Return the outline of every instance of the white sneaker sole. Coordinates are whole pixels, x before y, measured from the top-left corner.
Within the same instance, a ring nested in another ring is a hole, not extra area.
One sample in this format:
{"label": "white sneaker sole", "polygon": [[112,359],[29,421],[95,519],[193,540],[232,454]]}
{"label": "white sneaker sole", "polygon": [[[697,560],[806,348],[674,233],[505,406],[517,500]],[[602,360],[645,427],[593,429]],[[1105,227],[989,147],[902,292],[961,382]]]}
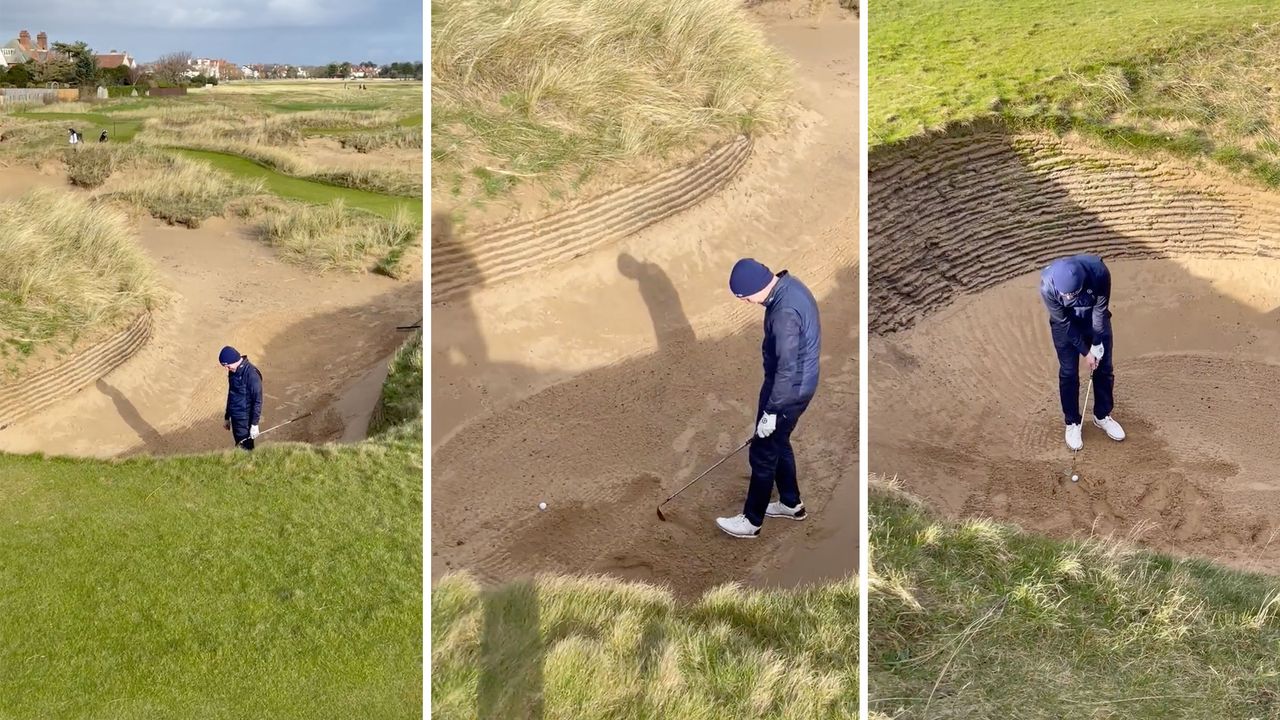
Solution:
{"label": "white sneaker sole", "polygon": [[726,534],[732,537],[743,539],[754,539],[758,537],[759,533],[758,531],[752,534],[741,534],[733,532],[725,528],[718,523],[717,522],[716,526]]}
{"label": "white sneaker sole", "polygon": [[1099,423],[1095,419],[1093,422],[1094,425],[1100,429],[1103,429],[1105,434],[1114,441],[1119,442],[1123,441],[1125,439],[1123,436],[1118,438],[1112,435],[1108,432],[1104,426]]}

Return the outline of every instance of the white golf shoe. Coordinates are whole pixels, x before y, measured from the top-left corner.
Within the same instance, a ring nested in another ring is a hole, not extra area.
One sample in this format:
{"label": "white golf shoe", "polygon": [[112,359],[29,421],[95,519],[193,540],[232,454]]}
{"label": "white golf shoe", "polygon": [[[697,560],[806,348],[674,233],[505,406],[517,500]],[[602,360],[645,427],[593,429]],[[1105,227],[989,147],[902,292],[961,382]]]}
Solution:
{"label": "white golf shoe", "polygon": [[1120,424],[1109,415],[1101,419],[1096,418],[1092,419],[1095,426],[1104,430],[1108,437],[1115,441],[1122,441],[1125,437],[1125,433]]}
{"label": "white golf shoe", "polygon": [[804,520],[807,514],[802,501],[793,508],[787,506],[780,502],[771,502],[767,507],[765,515],[771,517],[783,518],[800,521]]}
{"label": "white golf shoe", "polygon": [[1083,448],[1082,429],[1082,425],[1078,423],[1076,424],[1070,424],[1066,425],[1065,434],[1065,439],[1066,443],[1070,449],[1078,451]]}
{"label": "white golf shoe", "polygon": [[732,536],[742,538],[753,538],[758,536],[761,527],[753,524],[742,514],[727,518],[723,517],[717,518],[716,523],[724,532]]}

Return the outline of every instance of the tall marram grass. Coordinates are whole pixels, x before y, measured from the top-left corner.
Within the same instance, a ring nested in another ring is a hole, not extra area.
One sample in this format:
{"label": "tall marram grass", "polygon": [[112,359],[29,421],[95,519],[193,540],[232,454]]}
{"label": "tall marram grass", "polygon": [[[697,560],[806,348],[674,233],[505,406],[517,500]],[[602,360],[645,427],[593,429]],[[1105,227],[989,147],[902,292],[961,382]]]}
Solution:
{"label": "tall marram grass", "polygon": [[757,131],[780,122],[788,81],[786,64],[749,19],[742,4],[717,0],[529,0],[517,3],[496,0],[459,0],[433,6],[431,79],[433,184],[469,201],[502,194],[516,181],[532,180],[551,185],[575,181],[600,168],[641,159],[658,159],[676,148],[687,149],[733,133]]}
{"label": "tall marram grass", "polygon": [[792,590],[749,591],[731,585],[712,590],[696,603],[678,603],[666,589],[597,577],[542,577],[485,590],[466,575],[451,575],[440,580],[432,590],[431,692],[434,717],[462,720],[489,718],[574,718],[578,720],[629,718],[832,720],[858,716],[858,605],[856,579]]}
{"label": "tall marram grass", "polygon": [[153,216],[171,223],[196,228],[207,218],[223,214],[227,203],[233,199],[262,192],[262,181],[240,179],[215,170],[206,163],[177,157],[163,156],[157,169],[131,179],[114,195],[144,208]]}
{"label": "tall marram grass", "polygon": [[0,202],[0,337],[7,351],[29,352],[52,341],[67,341],[128,320],[157,301],[161,294],[151,266],[136,243],[127,218],[121,212],[93,203],[77,193],[41,189],[32,190],[17,200]]}
{"label": "tall marram grass", "polygon": [[933,513],[894,482],[874,478],[869,502],[868,635],[869,704],[875,718],[989,717],[1260,718],[1280,715],[1280,620],[1277,616],[1280,579],[1228,570],[1204,560],[1181,559],[1142,550],[1120,538],[1050,539],[986,519],[946,520]]}
{"label": "tall marram grass", "polygon": [[407,210],[401,209],[389,220],[365,213],[349,211],[340,199],[325,205],[290,205],[279,211],[268,213],[262,223],[262,233],[266,241],[278,250],[283,257],[314,269],[355,271],[373,268],[380,272],[394,277],[399,274],[399,260],[409,248],[421,242],[421,224]]}

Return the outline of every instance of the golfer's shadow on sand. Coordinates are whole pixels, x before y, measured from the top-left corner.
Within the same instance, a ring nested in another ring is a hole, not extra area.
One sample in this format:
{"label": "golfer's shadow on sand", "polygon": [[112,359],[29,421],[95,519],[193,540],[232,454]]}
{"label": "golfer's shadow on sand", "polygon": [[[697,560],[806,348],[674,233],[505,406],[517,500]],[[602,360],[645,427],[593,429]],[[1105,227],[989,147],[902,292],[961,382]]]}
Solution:
{"label": "golfer's shadow on sand", "polygon": [[143,446],[155,446],[161,439],[161,435],[157,429],[144,419],[130,400],[123,395],[120,391],[109,384],[104,379],[100,379],[95,382],[95,387],[106,396],[111,399],[121,417],[139,437]]}

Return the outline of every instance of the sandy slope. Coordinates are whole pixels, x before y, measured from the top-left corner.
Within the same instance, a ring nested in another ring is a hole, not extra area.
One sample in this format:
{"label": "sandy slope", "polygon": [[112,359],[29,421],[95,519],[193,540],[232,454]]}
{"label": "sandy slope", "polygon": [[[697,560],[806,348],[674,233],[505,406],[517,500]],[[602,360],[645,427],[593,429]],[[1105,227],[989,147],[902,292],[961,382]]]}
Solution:
{"label": "sandy slope", "polygon": [[[433,401],[432,575],[465,567],[494,582],[545,570],[573,573],[601,572],[671,584],[680,593],[694,593],[721,581],[794,582],[840,576],[856,568],[857,285],[857,20],[832,11],[820,19],[767,19],[768,36],[798,64],[798,123],[788,137],[761,140],[737,179],[707,201],[610,246],[432,307]],[[823,388],[796,435],[804,495],[814,518],[802,524],[771,520],[753,542],[730,539],[714,526],[714,517],[740,511],[747,475],[745,452],[666,506],[671,522],[660,524],[653,510],[657,503],[748,437],[760,378],[760,309],[735,302],[727,291],[727,270],[740,255],[753,255],[776,269],[786,267],[812,286],[822,305],[825,339]]]}
{"label": "sandy slope", "polygon": [[[279,261],[271,250],[249,237],[247,229],[226,220],[212,218],[196,231],[145,220],[138,229],[141,244],[155,263],[172,300],[157,314],[153,339],[124,366],[44,412],[0,431],[0,450],[104,457],[141,452],[167,454],[213,450],[230,446],[229,434],[222,429],[221,418],[226,389],[225,371],[217,364],[217,352],[228,343],[245,353],[263,370],[266,396],[261,427],[265,428],[311,410],[315,415],[266,436],[278,440],[322,441],[360,438],[381,389],[369,381],[406,337],[394,327],[415,323],[421,315],[422,280],[396,281],[380,276],[317,276]],[[20,193],[21,182],[4,189]]]}

